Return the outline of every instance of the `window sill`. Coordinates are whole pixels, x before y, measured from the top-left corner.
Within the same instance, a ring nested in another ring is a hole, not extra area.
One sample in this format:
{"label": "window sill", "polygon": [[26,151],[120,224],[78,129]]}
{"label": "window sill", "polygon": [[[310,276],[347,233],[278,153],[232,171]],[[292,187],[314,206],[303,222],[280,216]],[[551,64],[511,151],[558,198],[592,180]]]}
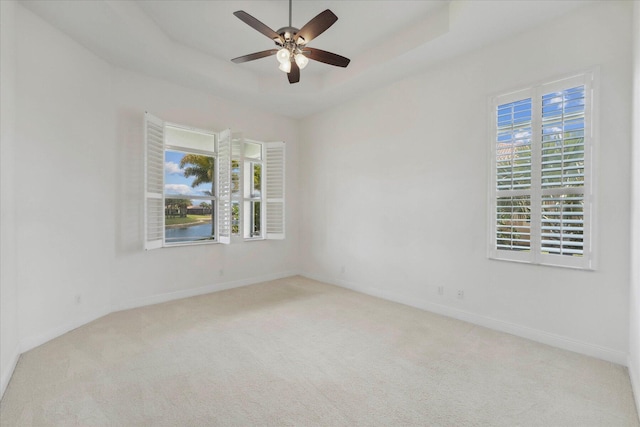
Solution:
{"label": "window sill", "polygon": [[212,241],[194,242],[175,243],[173,244],[165,244],[161,247],[164,248],[184,247],[187,246],[203,246],[208,245],[219,244],[220,243],[216,240],[210,240]]}
{"label": "window sill", "polygon": [[594,272],[597,270],[592,266],[587,266],[576,264],[574,265],[561,263],[541,262],[533,262],[529,260],[515,259],[511,258],[494,256],[491,255],[486,258],[492,261],[501,261],[521,264],[525,264],[534,266],[551,267],[562,268],[567,269],[584,271],[589,272]]}
{"label": "window sill", "polygon": [[252,237],[248,238],[244,238],[243,241],[247,242],[256,241],[262,241],[267,240],[263,237]]}

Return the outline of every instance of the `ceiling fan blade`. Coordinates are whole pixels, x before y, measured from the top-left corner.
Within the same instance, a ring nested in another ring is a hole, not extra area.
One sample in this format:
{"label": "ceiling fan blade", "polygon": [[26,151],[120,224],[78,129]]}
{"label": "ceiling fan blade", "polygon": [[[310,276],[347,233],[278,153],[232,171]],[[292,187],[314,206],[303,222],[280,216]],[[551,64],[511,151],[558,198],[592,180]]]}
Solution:
{"label": "ceiling fan blade", "polygon": [[289,73],[287,74],[290,84],[298,83],[300,79],[300,70],[296,62],[292,62],[291,65],[291,69]]}
{"label": "ceiling fan blade", "polygon": [[327,9],[312,19],[299,30],[295,37],[296,42],[301,36],[304,40],[307,43],[324,32],[338,20],[338,18],[331,10]]}
{"label": "ceiling fan blade", "polygon": [[251,27],[273,40],[279,40],[280,42],[284,42],[280,35],[260,21],[244,11],[240,10],[232,13],[237,17]]}
{"label": "ceiling fan blade", "polygon": [[308,58],[331,65],[342,67],[347,67],[351,60],[347,58],[334,53],[329,52],[319,49],[308,47],[304,47],[303,52]]}
{"label": "ceiling fan blade", "polygon": [[231,61],[235,63],[241,63],[250,61],[263,58],[268,56],[275,55],[278,51],[278,49],[269,49],[271,50],[267,50],[246,55],[232,59]]}

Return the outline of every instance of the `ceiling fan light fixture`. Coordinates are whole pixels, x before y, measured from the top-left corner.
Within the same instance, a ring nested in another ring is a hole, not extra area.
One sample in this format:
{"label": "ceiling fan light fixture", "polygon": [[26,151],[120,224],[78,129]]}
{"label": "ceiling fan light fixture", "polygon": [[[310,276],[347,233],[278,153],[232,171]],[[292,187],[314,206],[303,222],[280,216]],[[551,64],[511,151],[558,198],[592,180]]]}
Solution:
{"label": "ceiling fan light fixture", "polygon": [[285,48],[279,49],[276,55],[277,59],[280,64],[290,63],[290,55],[291,55],[289,50]]}
{"label": "ceiling fan light fixture", "polygon": [[277,47],[231,59],[235,63],[241,63],[275,55],[279,65],[279,69],[288,74],[288,80],[290,84],[298,83],[300,79],[300,70],[306,67],[310,59],[334,66],[345,67],[350,63],[349,59],[339,55],[319,49],[312,48],[305,46],[310,42],[323,33],[339,19],[331,10],[327,9],[317,15],[299,29],[292,26],[291,18],[292,12],[292,0],[289,0],[289,25],[275,31],[254,17],[241,10],[235,12],[232,14],[257,31],[266,36],[275,43]]}
{"label": "ceiling fan light fixture", "polygon": [[309,59],[301,53],[297,53],[294,58],[296,63],[300,69],[304,69],[307,65],[309,61]]}
{"label": "ceiling fan light fixture", "polygon": [[279,69],[284,72],[288,74],[291,70],[291,63],[289,60],[288,62],[282,63],[279,65]]}

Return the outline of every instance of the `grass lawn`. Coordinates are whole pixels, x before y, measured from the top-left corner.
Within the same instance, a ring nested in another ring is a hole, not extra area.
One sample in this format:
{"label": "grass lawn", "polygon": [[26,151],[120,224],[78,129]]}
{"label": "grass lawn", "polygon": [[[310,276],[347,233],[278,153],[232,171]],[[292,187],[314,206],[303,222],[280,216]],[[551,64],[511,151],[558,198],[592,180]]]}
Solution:
{"label": "grass lawn", "polygon": [[191,224],[199,223],[208,221],[212,220],[210,215],[188,215],[185,217],[179,217],[165,218],[165,225]]}

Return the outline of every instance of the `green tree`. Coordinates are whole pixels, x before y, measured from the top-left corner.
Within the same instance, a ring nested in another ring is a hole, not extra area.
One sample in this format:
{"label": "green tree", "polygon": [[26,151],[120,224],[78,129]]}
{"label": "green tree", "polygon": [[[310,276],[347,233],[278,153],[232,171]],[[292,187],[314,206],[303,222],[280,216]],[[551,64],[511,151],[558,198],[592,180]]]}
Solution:
{"label": "green tree", "polygon": [[253,180],[253,184],[254,192],[259,195],[262,196],[262,165],[260,164],[255,164],[254,167]]}
{"label": "green tree", "polygon": [[[211,183],[210,195],[215,194],[215,182],[214,178],[215,174],[215,157],[193,154],[187,154],[180,160],[180,168],[184,170],[184,175],[186,178],[191,177],[196,177],[190,185],[194,188],[202,184]],[[215,223],[212,218],[211,226],[212,225],[211,235],[215,235]]]}
{"label": "green tree", "polygon": [[[189,177],[193,176],[195,178],[191,186],[194,188],[203,183],[214,183],[215,161],[214,157],[194,154],[187,154],[180,160],[180,168],[184,169],[184,176]],[[212,185],[212,191],[214,189]]]}
{"label": "green tree", "polygon": [[233,202],[232,205],[232,234],[239,234],[239,220],[240,222],[239,213],[239,203],[237,202]]}
{"label": "green tree", "polygon": [[186,216],[187,208],[191,203],[190,199],[174,198],[166,198],[165,201],[165,215],[171,217],[175,215],[182,217]]}

